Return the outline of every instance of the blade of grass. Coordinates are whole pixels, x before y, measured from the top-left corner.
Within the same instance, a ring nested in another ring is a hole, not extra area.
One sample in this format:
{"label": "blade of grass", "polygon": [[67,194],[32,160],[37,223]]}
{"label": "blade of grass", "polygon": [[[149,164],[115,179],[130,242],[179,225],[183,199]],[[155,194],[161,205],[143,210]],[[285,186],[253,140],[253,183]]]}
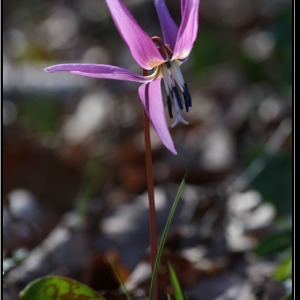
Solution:
{"label": "blade of grass", "polygon": [[168,268],[169,268],[171,284],[173,288],[175,297],[176,300],[183,300],[185,299],[181,289],[180,284],[178,280],[177,276],[170,262],[168,260]]}
{"label": "blade of grass", "polygon": [[102,162],[102,157],[97,155],[98,156],[92,156],[88,161],[85,167],[84,173],[83,182],[79,190],[78,197],[77,195],[78,201],[76,204],[76,211],[78,215],[81,219],[85,218],[88,211],[89,204],[93,195],[97,188],[97,184],[99,183],[99,179],[101,180],[103,176],[102,170],[100,166]]}
{"label": "blade of grass", "polygon": [[108,260],[114,271],[114,272],[118,279],[125,295],[127,300],[131,300],[131,297],[127,289],[126,288],[126,287],[122,278],[114,262],[111,258],[108,258]]}
{"label": "blade of grass", "polygon": [[159,264],[162,253],[162,252],[166,239],[175,211],[181,195],[182,191],[184,187],[186,178],[190,170],[192,163],[190,163],[187,169],[179,187],[172,207],[169,215],[160,241],[156,258],[151,281],[149,295],[149,299],[152,299],[154,288],[154,286],[156,279]]}

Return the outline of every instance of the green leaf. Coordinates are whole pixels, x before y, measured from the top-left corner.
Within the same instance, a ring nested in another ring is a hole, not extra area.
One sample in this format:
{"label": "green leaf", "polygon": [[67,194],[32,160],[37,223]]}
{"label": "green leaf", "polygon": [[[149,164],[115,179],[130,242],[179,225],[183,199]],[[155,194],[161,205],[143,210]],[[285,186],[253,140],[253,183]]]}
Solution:
{"label": "green leaf", "polygon": [[267,236],[263,239],[262,240],[254,250],[254,252],[258,255],[266,257],[278,257],[279,254],[287,250],[291,246],[292,242],[291,232],[287,230],[284,230],[284,231],[272,233]]}
{"label": "green leaf", "polygon": [[170,274],[170,278],[172,286],[174,291],[175,299],[178,300],[184,300],[184,296],[176,274],[170,262],[168,262],[168,266]]}
{"label": "green leaf", "polygon": [[273,275],[273,276],[275,279],[283,281],[291,277],[292,275],[292,268],[293,262],[291,252],[279,265],[276,269]]}
{"label": "green leaf", "polygon": [[24,101],[18,101],[18,109],[19,115],[26,124],[28,126],[34,130],[34,133],[43,138],[47,134],[54,134],[59,131],[58,126],[58,114],[61,104],[53,99],[53,97],[49,96],[41,98],[40,96],[36,95],[30,95],[20,99]]}
{"label": "green leaf", "polygon": [[283,299],[285,300],[292,300],[292,294],[288,294],[290,295],[286,296],[287,297]]}
{"label": "green leaf", "polygon": [[265,166],[261,172],[255,177],[251,183],[251,187],[259,191],[265,201],[273,204],[276,208],[278,213],[278,217],[284,217],[289,216],[292,212],[292,182],[293,184],[292,175],[293,162],[292,159],[292,152],[289,150],[282,150],[274,154],[268,154],[262,147],[256,146],[250,148],[246,154],[247,159],[246,164],[248,164],[254,160],[260,159]]}
{"label": "green leaf", "polygon": [[20,293],[20,299],[23,300],[73,300],[73,299],[80,300],[106,300],[93,290],[87,286],[83,284],[72,279],[58,276],[46,276],[33,281],[26,286]]}

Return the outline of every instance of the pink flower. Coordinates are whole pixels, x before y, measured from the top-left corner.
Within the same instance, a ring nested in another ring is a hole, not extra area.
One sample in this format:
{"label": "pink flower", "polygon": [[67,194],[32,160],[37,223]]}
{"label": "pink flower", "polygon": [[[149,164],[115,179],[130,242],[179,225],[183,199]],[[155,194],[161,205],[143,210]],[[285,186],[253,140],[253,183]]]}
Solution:
{"label": "pink flower", "polygon": [[[182,116],[181,111],[184,107],[187,113],[192,104],[190,93],[181,73],[180,65],[187,60],[192,48],[197,35],[198,25],[198,12],[200,0],[181,0],[181,9],[182,19],[179,28],[172,19],[167,8],[164,0],[154,0],[155,7],[159,18],[164,38],[164,42],[160,37],[154,37],[150,38],[141,28],[121,0],[105,0],[118,31],[129,48],[133,57],[142,68],[149,71],[147,76],[139,75],[120,67],[110,65],[94,64],[61,64],[52,66],[45,69],[48,72],[66,71],[76,75],[98,78],[133,81],[143,83],[139,88],[139,95],[153,127],[164,145],[173,153],[177,154],[174,144],[169,131],[165,116],[161,90],[161,80],[163,80],[167,96],[167,105],[170,118],[175,118],[172,127],[179,122],[189,124]],[[173,108],[176,113],[173,115]]]}

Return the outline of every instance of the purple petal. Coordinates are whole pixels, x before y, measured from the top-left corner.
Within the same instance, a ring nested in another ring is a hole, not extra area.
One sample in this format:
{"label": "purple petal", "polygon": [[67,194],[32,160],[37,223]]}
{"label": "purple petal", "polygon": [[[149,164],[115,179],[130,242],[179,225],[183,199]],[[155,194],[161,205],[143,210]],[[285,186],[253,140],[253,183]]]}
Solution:
{"label": "purple petal", "polygon": [[198,20],[199,6],[200,0],[182,0],[181,6],[182,10],[182,20],[179,29],[173,57],[175,59],[182,59],[187,58],[191,51],[195,40],[197,36],[198,28]]}
{"label": "purple petal", "polygon": [[148,70],[153,68],[165,61],[162,57],[157,48],[151,39],[141,28],[128,10],[123,3],[119,0],[106,0],[107,5],[110,11],[111,15],[118,30],[123,39],[126,43],[130,49],[132,56],[141,67]]}
{"label": "purple petal", "polygon": [[139,94],[145,109],[152,124],[155,130],[162,142],[166,147],[170,151],[174,154],[177,154],[173,141],[170,134],[168,126],[166,121],[164,108],[161,91],[161,78],[153,81],[149,83],[143,84],[139,89]]}
{"label": "purple petal", "polygon": [[154,2],[159,19],[163,33],[164,39],[166,44],[169,44],[171,47],[171,49],[174,49],[178,32],[178,27],[170,15],[169,11],[164,0],[155,0]]}
{"label": "purple petal", "polygon": [[93,64],[59,64],[57,65],[51,66],[45,69],[46,72],[51,72],[66,71],[76,75],[97,78],[123,80],[138,82],[145,83],[152,79],[148,78],[150,77],[138,75],[123,68],[118,67],[109,65]]}

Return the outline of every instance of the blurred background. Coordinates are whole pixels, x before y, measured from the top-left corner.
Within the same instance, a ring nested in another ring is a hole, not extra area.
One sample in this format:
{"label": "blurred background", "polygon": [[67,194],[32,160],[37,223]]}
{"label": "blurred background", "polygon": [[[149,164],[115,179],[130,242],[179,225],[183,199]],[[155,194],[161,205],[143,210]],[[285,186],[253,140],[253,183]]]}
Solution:
{"label": "blurred background", "polygon": [[[38,0],[3,0],[3,199],[4,299],[18,299],[17,294],[30,281],[44,275],[59,274],[84,282],[95,289],[108,292],[107,299],[115,299],[108,293],[118,286],[113,275],[102,278],[99,274],[111,272],[105,258],[112,255],[124,273],[124,279],[134,283],[133,294],[141,289],[146,295],[150,277],[138,282],[132,275],[142,261],[147,261],[148,231],[143,133],[143,110],[138,96],[136,83],[78,77],[67,73],[44,73],[44,68],[57,63],[95,63],[121,66],[137,73],[142,73],[115,27],[104,0]],[[226,0],[200,0],[198,37],[189,59],[181,68],[191,93],[194,107],[183,117],[190,122],[187,126],[181,124],[170,130],[179,155],[175,156],[165,149],[153,130],[152,138],[154,181],[156,190],[158,232],[161,233],[179,185],[190,162],[192,165],[166,247],[166,256],[175,265],[179,279],[189,299],[283,299],[291,293],[292,253],[292,8],[291,0]],[[152,0],[123,0],[141,26],[151,36],[162,35]],[[180,1],[166,1],[175,22],[180,23]],[[160,281],[163,296],[170,288],[167,278]]]}

